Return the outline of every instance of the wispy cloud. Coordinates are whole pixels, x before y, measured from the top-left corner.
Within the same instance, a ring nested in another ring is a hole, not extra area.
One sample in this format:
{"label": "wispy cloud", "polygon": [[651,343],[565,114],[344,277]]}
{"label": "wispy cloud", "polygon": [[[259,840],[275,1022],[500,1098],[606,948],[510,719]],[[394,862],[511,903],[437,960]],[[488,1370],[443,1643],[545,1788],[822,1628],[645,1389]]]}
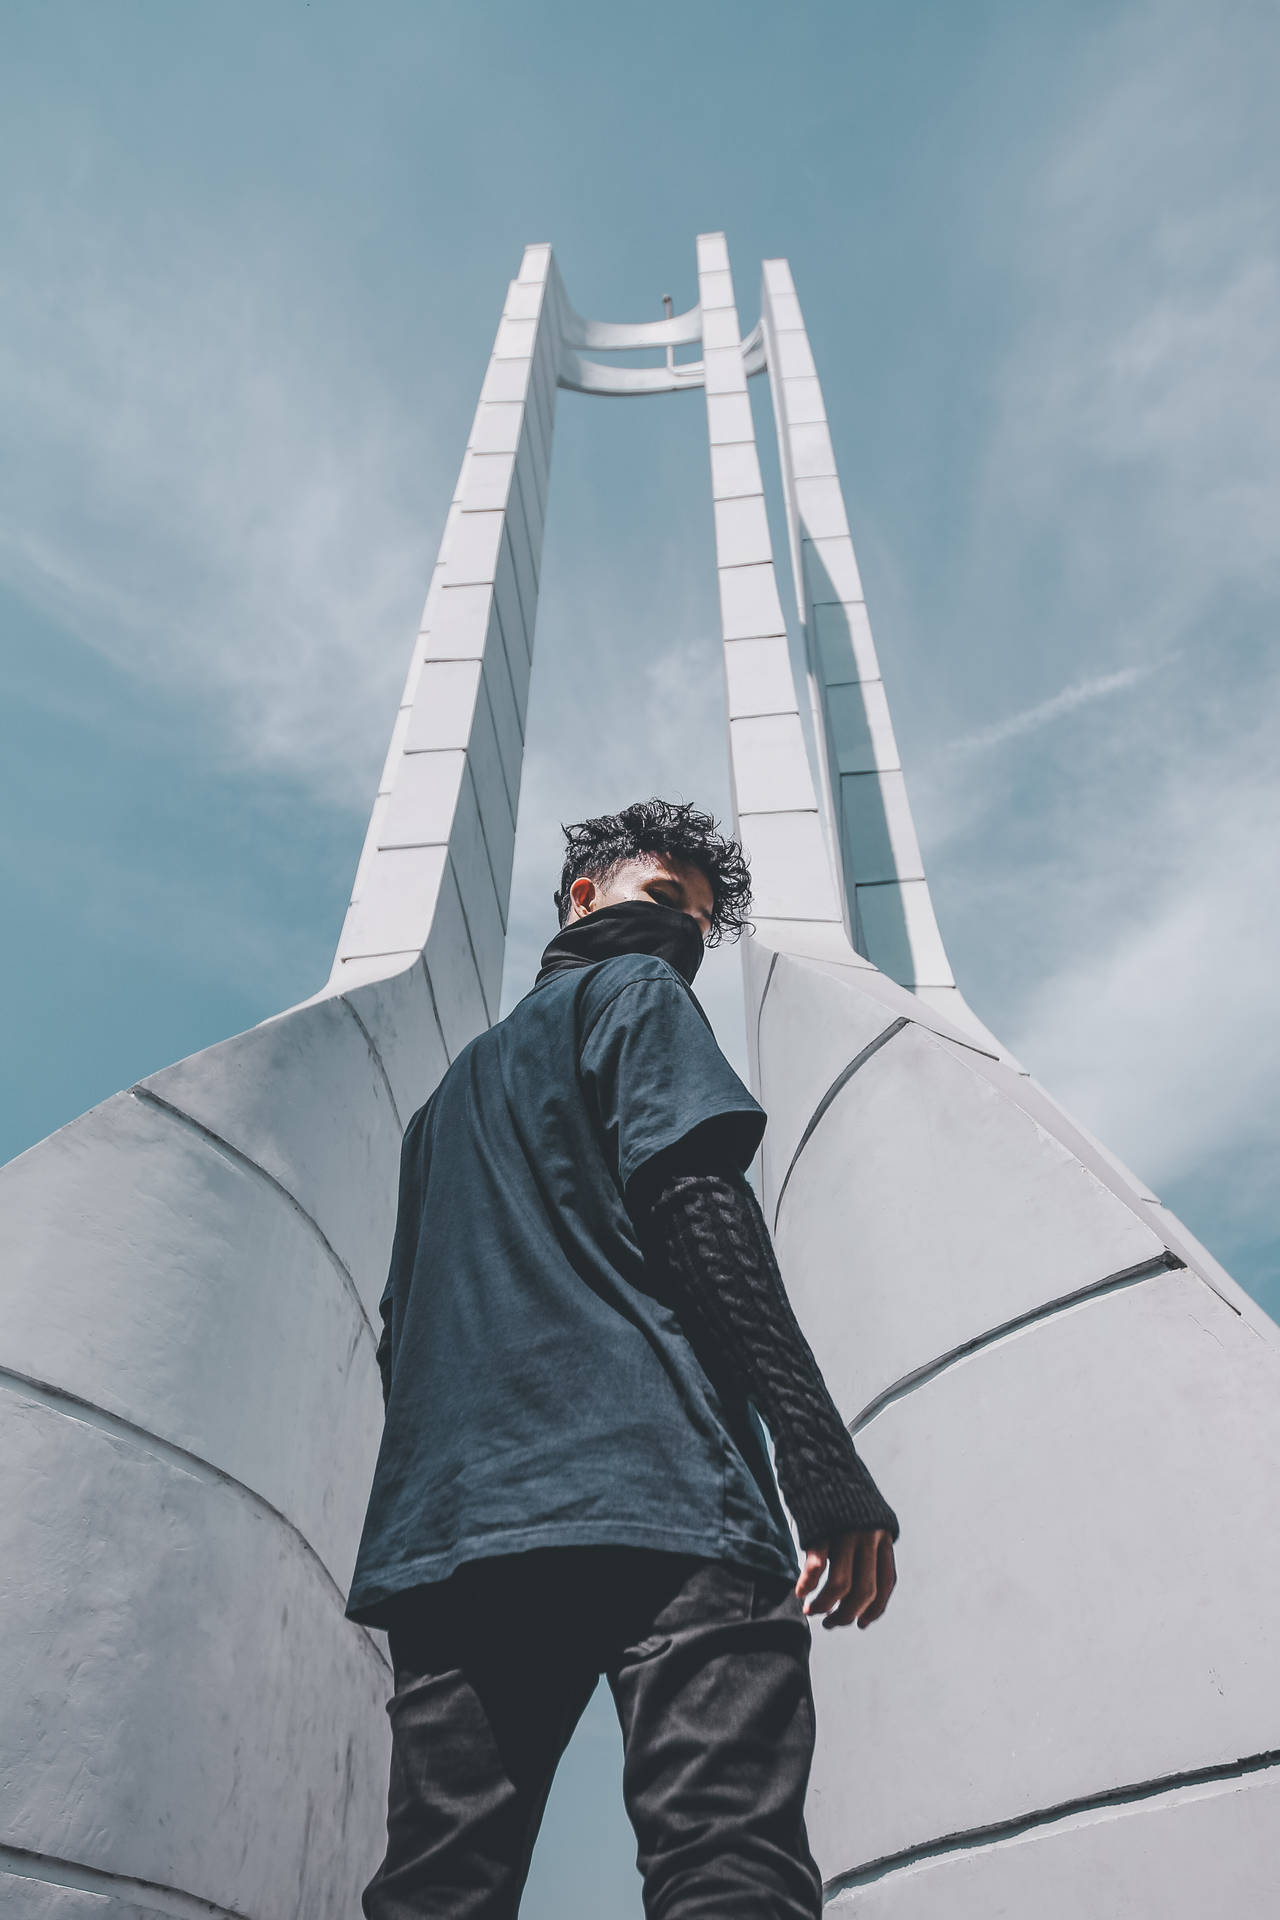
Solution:
{"label": "wispy cloud", "polygon": [[[1130,869],[1123,841],[1111,860],[1091,846],[1089,858],[1141,892],[1140,911],[1107,925],[1089,921],[1020,1012],[1017,1040],[1036,1072],[1122,1153],[1159,1181],[1190,1177],[1206,1159],[1263,1136],[1274,1139],[1277,1054],[1274,1013],[1280,925],[1280,781],[1255,755],[1260,740],[1246,740],[1242,767],[1216,766],[1217,786],[1162,796],[1160,816],[1176,854],[1154,889]],[[1250,1204],[1264,1221],[1275,1203],[1270,1181]]]}
{"label": "wispy cloud", "polygon": [[1085,705],[1131,688],[1147,677],[1154,669],[1147,666],[1133,666],[1082,680],[1041,701],[990,726],[961,738],[952,744],[952,751],[957,754],[981,752],[1036,731]]}
{"label": "wispy cloud", "polygon": [[[1129,9],[1100,40],[1074,127],[1031,191],[1026,256],[1028,314],[1005,367],[974,552],[997,633],[1039,628],[1045,638],[1036,664],[1071,655],[1085,670],[1069,685],[957,743],[973,771],[962,845],[948,850],[967,875],[987,945],[1018,955],[1004,973],[1005,1008],[983,1007],[1030,1066],[1095,1129],[1156,1183],[1189,1182],[1208,1164],[1254,1164],[1280,1149],[1275,968],[1280,948],[1280,662],[1273,645],[1280,588],[1280,240],[1257,183],[1260,151],[1275,152],[1274,124],[1259,41],[1276,36],[1257,13],[1255,34],[1229,35],[1192,6],[1164,5]],[[1067,714],[1142,686],[1139,704],[1122,703],[1068,755],[1043,758],[1031,737]],[[1239,1242],[1274,1231],[1270,1184],[1234,1182],[1223,1196],[1223,1230]],[[1115,632],[1122,630],[1132,664],[1116,670]],[[1027,753],[981,758],[985,749],[1025,742]]]}
{"label": "wispy cloud", "polygon": [[6,233],[11,273],[0,330],[0,404],[6,416],[6,454],[0,468],[0,574],[88,644],[149,681],[186,690],[222,716],[229,752],[298,777],[329,799],[363,801],[404,664],[435,534],[425,510],[447,493],[418,431],[366,363],[310,314],[285,259],[197,237],[158,207],[145,240],[65,208],[51,225],[36,208],[21,209]]}

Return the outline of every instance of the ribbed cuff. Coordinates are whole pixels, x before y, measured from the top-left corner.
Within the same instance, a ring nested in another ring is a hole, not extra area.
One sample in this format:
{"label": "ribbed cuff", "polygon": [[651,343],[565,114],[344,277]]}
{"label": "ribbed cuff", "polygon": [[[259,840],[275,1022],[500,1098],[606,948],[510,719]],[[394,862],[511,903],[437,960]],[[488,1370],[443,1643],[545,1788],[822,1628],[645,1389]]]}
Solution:
{"label": "ribbed cuff", "polygon": [[830,1541],[835,1535],[852,1531],[887,1530],[896,1542],[899,1531],[899,1521],[858,1459],[856,1474],[825,1484],[796,1489],[781,1488],[795,1521],[801,1547],[806,1550]]}

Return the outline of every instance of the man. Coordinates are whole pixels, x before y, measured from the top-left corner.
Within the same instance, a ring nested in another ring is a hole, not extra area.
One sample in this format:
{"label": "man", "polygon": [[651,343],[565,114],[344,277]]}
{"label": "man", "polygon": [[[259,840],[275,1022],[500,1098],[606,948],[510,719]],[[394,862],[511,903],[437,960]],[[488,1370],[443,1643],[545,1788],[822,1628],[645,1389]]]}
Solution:
{"label": "man", "polygon": [[[531,993],[463,1051],[407,1129],[380,1355],[387,1417],[348,1612],[388,1630],[394,1673],[387,1855],[363,1897],[368,1920],[496,1920],[515,1915],[555,1767],[602,1672],[612,1691],[624,1735],[624,1788],[650,1920],[815,1920],[823,1900],[802,1817],[814,1737],[807,1614],[829,1627],[873,1622],[890,1599],[897,1523],[859,1459],[786,1300],[760,1211],[745,1177],[766,1117],[722,1055],[690,987],[706,946],[742,931],[751,899],[742,850],[693,807],[652,800],[567,829],[559,921]],[[806,1555],[799,1569],[778,1486]],[[777,1487],[763,1442],[761,1415],[774,1441]]]}

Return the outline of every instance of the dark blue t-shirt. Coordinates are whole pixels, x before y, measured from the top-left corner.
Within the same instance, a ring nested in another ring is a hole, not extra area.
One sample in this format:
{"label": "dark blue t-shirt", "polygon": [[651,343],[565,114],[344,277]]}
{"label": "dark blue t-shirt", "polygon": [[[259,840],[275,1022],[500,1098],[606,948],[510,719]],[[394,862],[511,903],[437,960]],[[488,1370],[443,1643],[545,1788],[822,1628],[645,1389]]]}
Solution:
{"label": "dark blue t-shirt", "polygon": [[387,1417],[347,1612],[378,1625],[392,1595],[445,1577],[462,1561],[554,1545],[621,1544],[703,1555],[793,1577],[799,1568],[754,1411],[717,1390],[646,1270],[623,1190],[650,1158],[706,1127],[720,1152],[745,1169],[763,1133],[765,1115],[722,1055],[703,1012],[682,977],[661,958],[631,953],[551,975],[460,1055],[405,1132],[397,1229],[382,1310],[390,1335],[391,1383]]}

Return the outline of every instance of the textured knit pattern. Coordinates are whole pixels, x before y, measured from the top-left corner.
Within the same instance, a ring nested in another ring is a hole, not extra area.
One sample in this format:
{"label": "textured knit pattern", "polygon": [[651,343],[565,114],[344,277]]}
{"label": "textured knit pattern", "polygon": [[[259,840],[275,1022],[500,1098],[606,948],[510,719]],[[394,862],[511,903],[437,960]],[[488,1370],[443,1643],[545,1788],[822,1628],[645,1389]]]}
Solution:
{"label": "textured knit pattern", "polygon": [[849,1530],[887,1529],[896,1540],[899,1524],[858,1455],[789,1302],[757,1200],[746,1180],[736,1172],[683,1172],[664,1177],[646,1194],[647,1206],[638,1207],[648,1252],[670,1276],[676,1307],[693,1342],[736,1391],[756,1405],[772,1436],[779,1487],[795,1521],[801,1546],[807,1550]]}

